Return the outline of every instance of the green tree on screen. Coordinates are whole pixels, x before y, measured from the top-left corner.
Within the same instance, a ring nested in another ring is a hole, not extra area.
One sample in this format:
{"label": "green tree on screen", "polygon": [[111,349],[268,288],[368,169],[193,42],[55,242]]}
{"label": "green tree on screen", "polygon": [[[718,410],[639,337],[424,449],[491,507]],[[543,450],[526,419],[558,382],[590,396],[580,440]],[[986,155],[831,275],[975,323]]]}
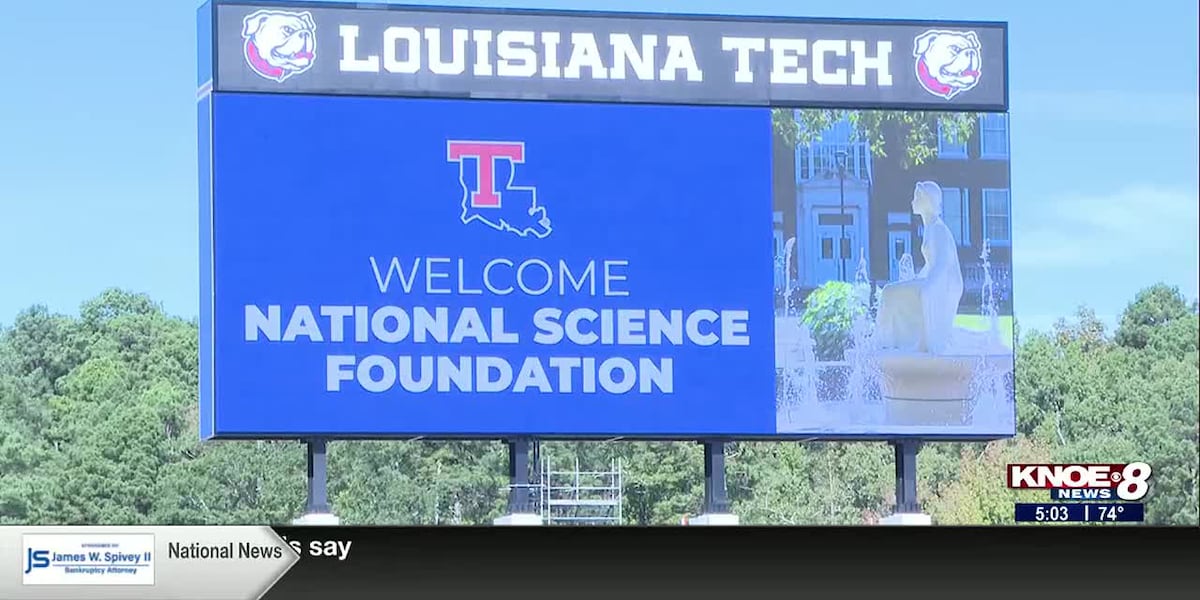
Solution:
{"label": "green tree on screen", "polygon": [[[846,118],[852,125],[857,139],[866,142],[874,156],[885,158],[891,153],[897,153],[905,167],[920,165],[937,155],[939,124],[948,141],[959,144],[971,137],[978,119],[978,113],[947,112],[808,109],[797,111],[787,109],[772,109],[772,121],[775,132],[791,146],[818,141],[821,134],[834,124]],[[889,148],[885,139],[885,132],[888,126],[896,126],[903,134],[904,148]]]}

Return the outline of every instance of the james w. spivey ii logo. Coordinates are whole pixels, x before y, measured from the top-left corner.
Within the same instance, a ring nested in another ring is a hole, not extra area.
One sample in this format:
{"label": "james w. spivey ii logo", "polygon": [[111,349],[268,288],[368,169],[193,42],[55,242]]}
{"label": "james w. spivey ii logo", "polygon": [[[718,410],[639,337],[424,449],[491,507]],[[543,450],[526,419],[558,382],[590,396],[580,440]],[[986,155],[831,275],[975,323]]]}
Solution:
{"label": "james w. spivey ii logo", "polygon": [[928,30],[915,38],[913,55],[915,59],[916,76],[921,86],[930,93],[948,100],[975,87],[980,80],[982,63],[980,42],[975,31]]}
{"label": "james w. spivey ii logo", "polygon": [[245,17],[243,21],[244,54],[247,64],[253,72],[264,78],[280,82],[310,69],[315,59],[316,41],[316,27],[311,13],[274,10],[258,10]]}

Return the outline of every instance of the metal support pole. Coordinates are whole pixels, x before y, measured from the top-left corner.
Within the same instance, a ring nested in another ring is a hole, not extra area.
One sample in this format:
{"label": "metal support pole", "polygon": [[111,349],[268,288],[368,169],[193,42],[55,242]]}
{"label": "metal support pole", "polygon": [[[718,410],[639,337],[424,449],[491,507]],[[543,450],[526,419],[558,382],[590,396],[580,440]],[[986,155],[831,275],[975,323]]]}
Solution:
{"label": "metal support pole", "polygon": [[893,443],[895,453],[896,493],[896,513],[920,513],[921,509],[917,496],[917,455],[921,443],[917,441],[898,441]]}
{"label": "metal support pole", "polygon": [[843,150],[837,150],[835,154],[839,183],[839,218],[840,236],[837,246],[837,251],[840,281],[847,281],[846,256],[846,217],[845,194],[844,186],[848,153]]}
{"label": "metal support pole", "polygon": [[705,479],[704,514],[725,514],[730,512],[730,504],[727,493],[725,466],[725,444],[721,442],[703,441],[704,453]]}
{"label": "metal support pole", "polygon": [[509,478],[510,482],[508,512],[512,514],[527,514],[532,513],[533,509],[530,499],[530,448],[531,444],[529,438],[515,438],[506,441],[509,455]]}
{"label": "metal support pole", "polygon": [[328,499],[327,476],[327,452],[326,439],[311,439],[306,442],[307,450],[307,471],[308,493],[305,514],[318,514],[331,513]]}
{"label": "metal support pole", "polygon": [[839,164],[839,171],[840,237],[838,244],[839,266],[840,281],[847,281],[845,248],[846,244],[845,203],[844,183],[845,179],[845,168],[844,164]]}
{"label": "metal support pole", "polygon": [[542,471],[542,453],[541,442],[535,439],[530,441],[529,462],[527,471],[529,474],[529,484],[527,487],[527,498],[531,511],[536,513],[543,511],[542,486],[544,485]]}

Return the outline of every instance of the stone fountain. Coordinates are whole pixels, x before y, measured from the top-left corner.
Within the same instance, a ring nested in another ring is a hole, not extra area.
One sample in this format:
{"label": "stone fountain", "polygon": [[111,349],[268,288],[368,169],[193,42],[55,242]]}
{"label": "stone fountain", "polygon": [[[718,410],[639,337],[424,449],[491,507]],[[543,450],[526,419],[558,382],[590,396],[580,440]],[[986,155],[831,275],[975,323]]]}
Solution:
{"label": "stone fountain", "polygon": [[[897,281],[873,289],[865,255],[860,254],[853,285],[852,312],[843,360],[819,362],[814,354],[814,337],[791,298],[790,264],[782,313],[776,316],[777,422],[779,432],[861,434],[946,427],[968,434],[973,429],[994,432],[1012,419],[1011,381],[1014,355],[1001,335],[986,240],[980,257],[983,274],[983,313],[987,331],[968,330],[954,324],[964,287],[957,243],[940,216],[941,189],[933,182],[921,182],[914,191],[913,208],[927,226],[922,246],[923,267],[916,272],[911,255],[901,257]],[[846,370],[846,378],[821,377],[828,370]]]}
{"label": "stone fountain", "polygon": [[[994,302],[985,301],[985,308],[992,311],[989,330],[982,332],[963,329],[953,325],[963,292],[963,280],[958,258],[957,242],[941,218],[941,191],[935,182],[919,182],[914,193],[913,208],[926,226],[921,250],[925,266],[910,279],[896,282],[883,287],[871,353],[879,367],[882,391],[888,405],[888,422],[899,425],[968,425],[973,389],[980,378],[993,379],[1005,372],[1012,373],[1013,352],[1000,340]],[[985,296],[990,296],[990,272],[984,255]]]}

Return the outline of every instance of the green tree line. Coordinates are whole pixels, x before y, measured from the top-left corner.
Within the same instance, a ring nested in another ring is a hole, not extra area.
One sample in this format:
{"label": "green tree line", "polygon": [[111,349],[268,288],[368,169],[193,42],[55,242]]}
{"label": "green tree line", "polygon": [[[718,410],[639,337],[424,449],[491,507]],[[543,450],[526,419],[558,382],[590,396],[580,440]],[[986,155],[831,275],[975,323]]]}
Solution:
{"label": "green tree line", "polygon": [[[146,295],[111,289],[83,304],[77,316],[55,314],[38,305],[22,312],[10,326],[0,328],[0,524],[222,524],[285,523],[302,512],[305,492],[304,448],[298,441],[199,442],[197,419],[197,322],[170,316]],[[1149,524],[1198,525],[1198,404],[1200,311],[1174,288],[1158,284],[1138,293],[1112,333],[1085,307],[1047,332],[1019,333],[1017,352],[1018,435],[1014,439],[982,444],[927,444],[919,454],[919,489],[924,509],[942,524],[1008,524],[1015,499],[1045,500],[1045,492],[1014,492],[1004,487],[1004,465],[1011,462],[1147,462],[1155,468],[1146,515]],[[348,524],[486,524],[505,510],[507,456],[500,442],[347,441],[330,443],[330,494],[336,513]],[[892,511],[894,483],[891,448],[884,443],[733,443],[728,451],[729,490],[734,509],[747,524],[869,524]],[[600,469],[619,457],[625,469],[623,520],[628,524],[672,524],[701,506],[703,483],[702,448],[696,443],[545,443],[544,456]]]}

